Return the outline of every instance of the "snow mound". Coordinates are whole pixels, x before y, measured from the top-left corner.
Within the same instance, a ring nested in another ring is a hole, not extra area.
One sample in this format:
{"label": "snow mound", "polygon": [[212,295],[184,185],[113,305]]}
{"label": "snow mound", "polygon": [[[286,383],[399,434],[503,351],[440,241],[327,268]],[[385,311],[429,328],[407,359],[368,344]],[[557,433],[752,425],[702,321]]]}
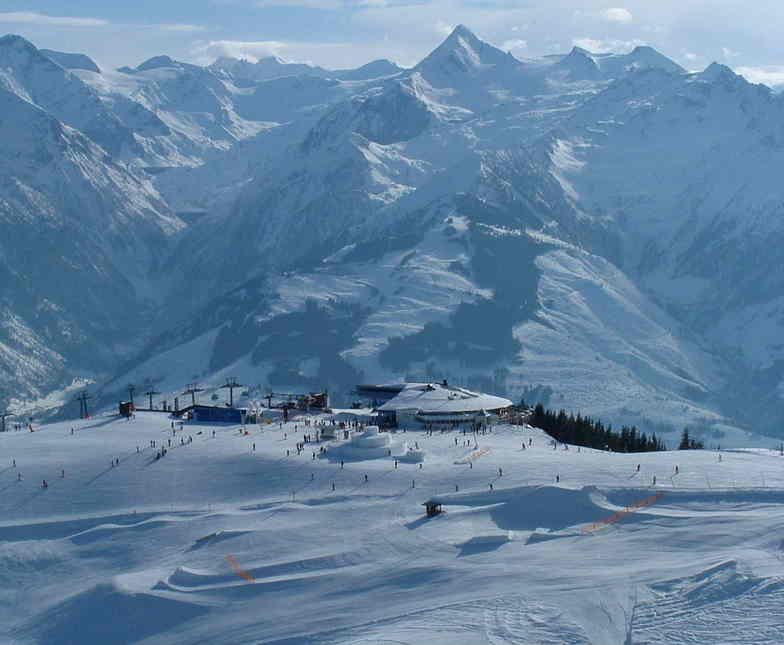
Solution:
{"label": "snow mound", "polygon": [[574,489],[552,486],[538,486],[534,487],[519,487],[476,493],[455,494],[437,497],[436,501],[441,502],[444,506],[487,507],[491,519],[498,528],[510,531],[534,531],[538,530],[557,531],[587,523],[597,522],[611,514],[605,497],[593,486]]}
{"label": "snow mound", "polygon": [[424,461],[426,456],[425,450],[415,449],[408,447],[405,453],[398,458],[398,460],[407,463],[420,463]]}
{"label": "snow mound", "polygon": [[[208,609],[195,604],[172,599],[155,593],[130,593],[112,584],[99,584],[68,599],[45,612],[22,630],[20,635],[33,639],[42,645],[66,645],[72,643],[111,643],[115,645],[126,645],[175,627],[206,613]],[[123,617],[114,621],[113,617]]]}
{"label": "snow mound", "polygon": [[332,460],[348,460],[357,461],[387,457],[391,455],[397,444],[391,437],[390,433],[380,433],[378,426],[368,426],[364,433],[355,435],[347,442],[330,449],[327,456]]}

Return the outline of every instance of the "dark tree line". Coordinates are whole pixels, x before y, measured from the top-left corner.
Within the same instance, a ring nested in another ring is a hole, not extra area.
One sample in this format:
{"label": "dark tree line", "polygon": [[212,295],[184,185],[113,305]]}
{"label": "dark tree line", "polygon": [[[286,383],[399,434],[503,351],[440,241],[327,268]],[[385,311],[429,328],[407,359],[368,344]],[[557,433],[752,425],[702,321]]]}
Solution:
{"label": "dark tree line", "polygon": [[688,428],[685,428],[682,433],[680,442],[678,448],[680,450],[684,450],[703,449],[705,444],[701,441],[690,437]]}
{"label": "dark tree line", "polygon": [[547,410],[539,403],[534,409],[529,419],[530,425],[540,428],[557,441],[569,444],[617,452],[645,452],[666,450],[666,444],[653,433],[650,437],[643,432],[639,432],[635,426],[624,426],[618,431],[613,430],[611,425],[605,426],[599,421],[580,415],[567,414],[564,410],[557,412]]}

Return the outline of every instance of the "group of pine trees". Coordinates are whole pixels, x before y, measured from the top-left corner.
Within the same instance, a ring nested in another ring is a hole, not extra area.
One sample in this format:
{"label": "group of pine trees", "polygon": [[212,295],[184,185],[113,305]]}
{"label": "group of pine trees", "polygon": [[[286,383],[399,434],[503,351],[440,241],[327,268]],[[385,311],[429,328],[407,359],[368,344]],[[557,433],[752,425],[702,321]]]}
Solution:
{"label": "group of pine trees", "polygon": [[528,421],[533,426],[543,429],[557,441],[569,444],[617,452],[646,452],[666,450],[666,444],[653,433],[650,437],[633,426],[623,426],[620,431],[613,431],[611,424],[606,427],[600,422],[580,415],[567,414],[564,410],[557,412],[547,410],[539,403],[534,409]]}
{"label": "group of pine trees", "polygon": [[685,428],[682,433],[680,442],[678,448],[680,450],[686,450],[703,449],[705,444],[701,441],[690,437],[688,428]]}

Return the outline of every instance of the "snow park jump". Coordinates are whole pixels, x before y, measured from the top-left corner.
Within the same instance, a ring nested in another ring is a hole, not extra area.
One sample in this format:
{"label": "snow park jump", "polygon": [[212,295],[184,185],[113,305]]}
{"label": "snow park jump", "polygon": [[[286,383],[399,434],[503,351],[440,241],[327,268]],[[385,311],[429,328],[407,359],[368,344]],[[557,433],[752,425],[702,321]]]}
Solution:
{"label": "snow park jump", "polygon": [[227,561],[232,570],[240,577],[245,580],[252,583],[257,581],[253,577],[241,568],[236,560],[233,555],[227,555],[226,558]]}
{"label": "snow park jump", "polygon": [[629,505],[624,509],[615,513],[611,516],[605,519],[586,526],[581,529],[581,533],[585,535],[590,534],[607,527],[619,521],[624,517],[638,510],[652,505],[658,502],[664,495],[661,490],[654,495],[637,501]]}

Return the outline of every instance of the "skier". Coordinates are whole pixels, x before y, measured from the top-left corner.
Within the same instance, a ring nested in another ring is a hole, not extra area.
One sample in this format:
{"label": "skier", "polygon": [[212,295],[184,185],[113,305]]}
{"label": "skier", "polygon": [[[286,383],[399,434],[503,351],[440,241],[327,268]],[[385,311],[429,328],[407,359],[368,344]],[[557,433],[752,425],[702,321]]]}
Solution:
{"label": "skier", "polygon": [[499,467],[498,472],[499,473],[499,477],[501,477],[503,474],[502,469],[503,468]]}
{"label": "skier", "polygon": [[48,485],[45,479],[44,479],[42,483],[42,488],[46,489],[47,487],[48,489]]}
{"label": "skier", "polygon": [[559,483],[560,481],[560,476],[558,475],[556,475],[556,483]]}

